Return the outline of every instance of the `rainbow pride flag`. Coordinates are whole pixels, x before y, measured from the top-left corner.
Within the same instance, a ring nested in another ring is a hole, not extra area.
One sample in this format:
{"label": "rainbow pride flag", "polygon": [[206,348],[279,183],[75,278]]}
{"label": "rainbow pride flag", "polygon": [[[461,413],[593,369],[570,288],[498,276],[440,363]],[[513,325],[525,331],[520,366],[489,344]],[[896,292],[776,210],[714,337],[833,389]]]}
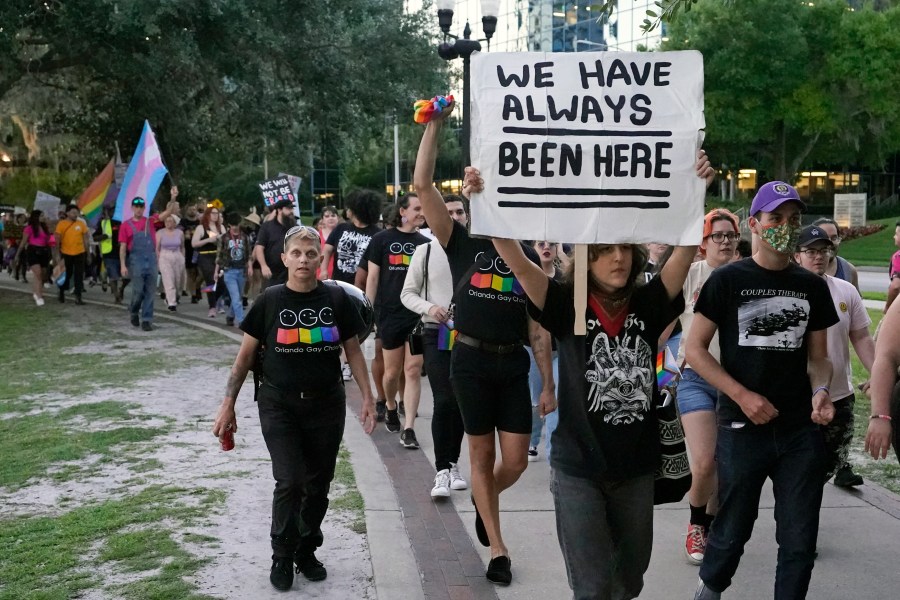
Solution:
{"label": "rainbow pride flag", "polygon": [[132,217],[131,201],[136,197],[144,197],[147,207],[145,215],[150,215],[150,207],[163,179],[168,172],[162,161],[162,157],[153,132],[148,121],[145,121],[141,136],[126,172],[117,198],[114,219],[124,222]]}
{"label": "rainbow pride flag", "polygon": [[95,227],[101,216],[104,201],[114,180],[114,161],[110,160],[108,164],[86,189],[81,194],[75,202],[87,222],[91,227]]}
{"label": "rainbow pride flag", "polygon": [[657,356],[656,361],[656,369],[658,388],[661,389],[677,380],[681,375],[677,362],[668,347],[664,347]]}
{"label": "rainbow pride flag", "polygon": [[454,328],[454,321],[450,321],[445,324],[441,324],[438,330],[438,335],[437,346],[438,350],[442,350],[447,351],[452,350],[455,344],[457,332]]}

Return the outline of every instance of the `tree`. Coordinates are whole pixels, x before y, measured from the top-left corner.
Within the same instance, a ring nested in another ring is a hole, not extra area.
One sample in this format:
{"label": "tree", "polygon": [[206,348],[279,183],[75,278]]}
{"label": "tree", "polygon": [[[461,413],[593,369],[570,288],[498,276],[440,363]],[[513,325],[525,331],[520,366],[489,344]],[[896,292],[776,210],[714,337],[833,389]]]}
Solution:
{"label": "tree", "polygon": [[900,149],[900,115],[894,95],[900,84],[900,44],[895,38],[900,16],[898,9],[877,12],[867,8],[855,11],[839,0],[803,4],[790,0],[747,0],[729,5],[721,0],[710,0],[681,15],[669,28],[669,40],[660,47],[665,50],[694,49],[704,53],[707,145],[718,158],[729,164],[761,164],[777,179],[789,180],[806,161],[840,158],[853,163],[880,164],[891,153]]}
{"label": "tree", "polygon": [[[424,13],[404,14],[400,2],[385,0],[90,0],[63,3],[59,0],[4,0],[0,14],[0,115],[17,115],[29,127],[36,128],[39,146],[52,136],[73,135],[84,147],[108,157],[116,139],[126,155],[135,144],[145,117],[154,127],[168,167],[185,192],[209,193],[208,186],[225,177],[231,164],[256,164],[264,146],[271,161],[304,166],[322,144],[356,145],[382,123],[384,114],[407,107],[414,100],[447,88],[446,69],[434,53],[432,36]],[[83,157],[70,155],[71,166],[78,166]],[[87,162],[97,167],[103,163],[93,156]]]}

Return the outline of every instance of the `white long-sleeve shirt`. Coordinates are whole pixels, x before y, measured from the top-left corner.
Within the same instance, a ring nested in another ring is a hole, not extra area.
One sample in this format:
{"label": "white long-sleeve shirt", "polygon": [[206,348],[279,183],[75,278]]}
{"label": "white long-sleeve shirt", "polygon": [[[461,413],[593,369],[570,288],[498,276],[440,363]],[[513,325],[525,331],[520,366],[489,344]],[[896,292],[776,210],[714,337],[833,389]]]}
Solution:
{"label": "white long-sleeve shirt", "polygon": [[[452,278],[447,257],[443,248],[436,239],[427,244],[423,244],[417,247],[411,259],[400,297],[402,304],[411,311],[421,315],[425,323],[439,323],[428,313],[432,306],[437,305],[448,308],[452,298],[453,290]],[[425,284],[425,260],[428,247],[431,247],[430,258],[428,266],[428,274],[427,297],[424,296]]]}

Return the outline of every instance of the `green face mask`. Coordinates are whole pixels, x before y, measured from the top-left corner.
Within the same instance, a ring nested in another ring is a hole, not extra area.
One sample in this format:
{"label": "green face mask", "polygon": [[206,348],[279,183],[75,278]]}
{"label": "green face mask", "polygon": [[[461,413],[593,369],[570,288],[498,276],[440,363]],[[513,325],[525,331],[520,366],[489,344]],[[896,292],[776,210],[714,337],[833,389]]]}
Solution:
{"label": "green face mask", "polygon": [[789,223],[782,224],[763,228],[761,237],[772,246],[775,251],[784,254],[788,254],[794,250],[799,237],[800,227]]}

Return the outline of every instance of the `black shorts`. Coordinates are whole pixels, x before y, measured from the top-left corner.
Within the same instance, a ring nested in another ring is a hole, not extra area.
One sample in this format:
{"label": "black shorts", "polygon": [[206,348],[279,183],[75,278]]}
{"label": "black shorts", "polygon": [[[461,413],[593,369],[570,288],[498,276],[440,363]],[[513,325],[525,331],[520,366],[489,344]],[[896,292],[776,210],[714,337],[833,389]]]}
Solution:
{"label": "black shorts", "polygon": [[44,269],[48,269],[51,256],[51,249],[48,247],[33,246],[29,245],[26,249],[26,262],[29,267],[37,265],[41,266]]}
{"label": "black shorts", "polygon": [[386,350],[391,350],[403,347],[406,342],[409,335],[419,322],[418,316],[413,315],[412,319],[409,315],[384,314],[377,317],[377,321],[378,336],[382,344],[382,348]]}
{"label": "black shorts", "polygon": [[492,433],[496,430],[512,433],[530,434],[532,429],[532,410],[528,379],[530,361],[524,346],[508,354],[499,354],[473,348],[457,341],[452,350],[450,374],[451,383],[461,412],[465,432],[470,435],[482,435]]}

